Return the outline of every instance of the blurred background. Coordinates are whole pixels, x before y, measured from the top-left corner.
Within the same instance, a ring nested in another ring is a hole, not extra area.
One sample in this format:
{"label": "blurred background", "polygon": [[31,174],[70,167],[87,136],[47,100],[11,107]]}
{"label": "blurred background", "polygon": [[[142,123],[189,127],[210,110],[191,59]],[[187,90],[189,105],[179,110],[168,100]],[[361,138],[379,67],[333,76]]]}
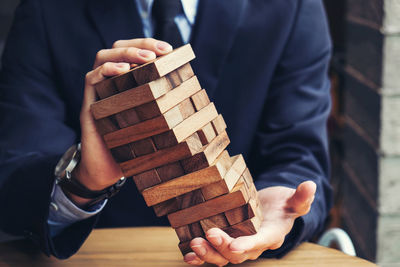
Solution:
{"label": "blurred background", "polygon": [[[334,104],[328,125],[330,136],[332,163],[332,182],[335,192],[335,206],[331,213],[327,227],[339,227],[348,232],[356,248],[357,255],[366,259],[377,262],[380,266],[389,267],[400,266],[400,74],[399,70],[400,66],[400,0],[324,0],[331,29],[334,47],[334,52],[331,64],[330,76],[332,83],[332,97]],[[14,10],[19,1],[15,0],[0,0],[0,56],[12,19]]]}

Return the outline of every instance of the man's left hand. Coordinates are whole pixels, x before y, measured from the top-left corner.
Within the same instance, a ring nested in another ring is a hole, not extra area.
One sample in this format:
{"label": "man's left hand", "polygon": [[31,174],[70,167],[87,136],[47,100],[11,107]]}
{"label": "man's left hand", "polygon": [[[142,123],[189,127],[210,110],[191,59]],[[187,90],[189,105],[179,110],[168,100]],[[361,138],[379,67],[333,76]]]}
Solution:
{"label": "man's left hand", "polygon": [[206,234],[206,239],[200,238],[196,238],[191,241],[190,245],[193,251],[185,255],[184,259],[186,263],[194,265],[200,265],[206,262],[221,266],[231,263],[236,264],[241,263],[248,259],[252,260],[256,259],[266,250],[271,250],[280,248],[284,241],[285,237],[292,229],[295,219],[308,213],[315,196],[316,188],[316,184],[311,181],[307,181],[300,184],[296,189],[280,186],[266,188],[258,192],[263,219],[260,229],[255,235],[232,238],[227,234],[221,230],[217,228],[210,229]]}

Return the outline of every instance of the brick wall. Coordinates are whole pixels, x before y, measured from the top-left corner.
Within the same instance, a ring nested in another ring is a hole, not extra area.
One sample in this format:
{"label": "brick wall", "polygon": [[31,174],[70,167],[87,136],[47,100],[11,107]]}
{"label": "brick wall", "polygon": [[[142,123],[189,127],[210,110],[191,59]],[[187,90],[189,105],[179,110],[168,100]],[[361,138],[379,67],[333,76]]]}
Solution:
{"label": "brick wall", "polygon": [[339,226],[348,231],[355,244],[358,256],[378,262],[382,266],[400,266],[400,71],[400,0],[345,0],[343,42],[341,49],[344,59],[334,67],[341,79],[340,88],[343,92],[342,104],[340,140],[344,152],[339,162],[333,165],[333,183],[338,185],[336,189],[336,207]]}

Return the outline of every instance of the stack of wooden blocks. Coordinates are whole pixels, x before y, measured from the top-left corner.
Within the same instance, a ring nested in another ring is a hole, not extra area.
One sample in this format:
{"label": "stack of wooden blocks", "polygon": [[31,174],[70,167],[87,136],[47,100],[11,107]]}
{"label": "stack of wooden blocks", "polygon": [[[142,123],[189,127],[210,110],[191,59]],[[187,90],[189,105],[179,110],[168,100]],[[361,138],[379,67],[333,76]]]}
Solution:
{"label": "stack of wooden blocks", "polygon": [[91,105],[91,110],[96,122],[98,130],[126,177],[132,176],[147,205],[153,207],[157,216],[167,215],[171,226],[175,229],[180,241],[179,247],[183,254],[191,251],[189,244],[194,237],[204,237],[206,232],[213,227],[221,228],[233,237],[255,234],[261,223],[261,215],[259,208],[256,188],[242,155],[230,156],[226,149],[230,141],[226,132],[226,125],[223,118],[210,101],[206,92],[200,85],[189,63],[195,57],[190,45],[186,45],[150,62],[132,69],[128,72],[101,82],[94,87],[100,100]]}

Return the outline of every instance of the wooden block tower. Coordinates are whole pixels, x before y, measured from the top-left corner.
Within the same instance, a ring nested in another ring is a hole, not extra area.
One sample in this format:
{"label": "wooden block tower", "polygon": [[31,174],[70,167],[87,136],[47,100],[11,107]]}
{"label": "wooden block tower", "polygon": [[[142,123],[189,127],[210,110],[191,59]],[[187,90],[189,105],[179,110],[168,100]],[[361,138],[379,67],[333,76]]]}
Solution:
{"label": "wooden block tower", "polygon": [[167,215],[171,226],[175,229],[180,241],[179,247],[183,254],[191,251],[189,244],[194,237],[204,237],[206,231],[214,227],[221,228],[233,237],[255,234],[261,223],[261,215],[255,186],[242,155],[230,156],[226,149],[230,142],[224,120],[208,97],[206,91],[202,89],[189,63],[195,56],[190,45],[186,45],[150,62],[132,69],[128,72],[101,82],[95,86],[99,101],[92,104],[91,108],[98,130],[126,177],[132,176],[147,205],[153,207],[157,216]]}

